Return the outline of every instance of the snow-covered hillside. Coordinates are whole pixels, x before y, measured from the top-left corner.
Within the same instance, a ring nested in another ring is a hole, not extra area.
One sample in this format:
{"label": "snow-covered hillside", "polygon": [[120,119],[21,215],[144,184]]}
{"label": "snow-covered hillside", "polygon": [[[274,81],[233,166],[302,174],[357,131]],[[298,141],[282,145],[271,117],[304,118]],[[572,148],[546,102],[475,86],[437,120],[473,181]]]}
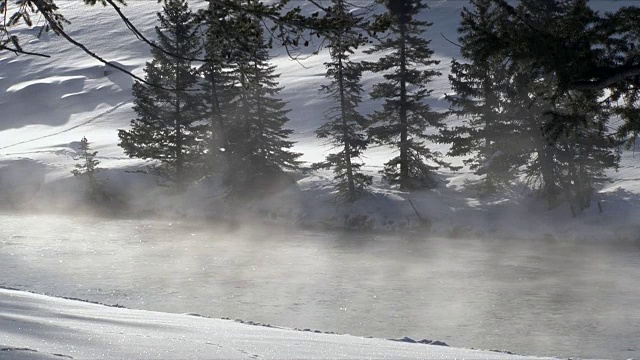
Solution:
{"label": "snow-covered hillside", "polygon": [[489,352],[415,343],[304,331],[297,331],[265,325],[250,325],[228,320],[204,318],[194,314],[184,315],[125,309],[57,298],[0,288],[0,358],[5,359],[111,359],[263,359],[267,358],[288,359],[464,359],[493,359],[516,360],[524,357],[495,352]]}
{"label": "snow-covered hillside", "polygon": [[[132,109],[131,78],[96,61],[63,39],[48,33],[36,39],[36,30],[22,28],[23,42],[28,49],[52,55],[50,59],[2,53],[0,63],[0,204],[17,203],[28,208],[74,207],[80,200],[83,185],[71,176],[78,143],[84,135],[88,138],[106,170],[102,175],[109,190],[127,200],[132,209],[148,211],[162,210],[172,214],[229,215],[219,201],[220,197],[214,180],[201,183],[180,199],[162,197],[152,177],[135,172],[146,165],[143,161],[127,158],[118,146],[117,129],[127,128],[135,115]],[[302,177],[296,185],[265,201],[250,204],[242,215],[311,226],[350,227],[387,230],[417,228],[451,236],[553,237],[584,240],[619,239],[637,241],[640,228],[636,220],[640,214],[640,157],[625,151],[619,171],[610,173],[612,181],[604,187],[599,195],[604,212],[600,214],[594,206],[577,219],[572,219],[568,208],[562,207],[550,212],[523,189],[488,198],[480,198],[465,185],[475,177],[466,169],[456,173],[442,172],[442,186],[436,190],[407,193],[397,191],[382,182],[377,173],[393,153],[386,147],[369,149],[365,157],[365,169],[375,175],[373,194],[351,205],[335,203],[331,185],[332,173],[320,172]],[[281,75],[282,95],[291,110],[289,127],[294,130],[295,151],[303,153],[302,160],[310,163],[322,159],[329,148],[313,133],[322,122],[327,101],[318,90],[325,81],[323,63],[328,59],[326,50],[299,62],[291,60],[283,49],[273,49],[273,60]],[[66,27],[69,34],[106,59],[115,62],[141,76],[144,63],[150,58],[149,47],[131,33],[111,8],[79,6],[76,1],[59,1],[61,10],[72,23]],[[460,12],[466,1],[429,1],[430,9],[422,15],[434,24],[428,32],[442,76],[433,83],[434,91],[429,103],[437,110],[445,110],[448,106],[442,95],[450,91],[447,78],[450,59],[458,56],[456,46],[444,39],[455,39]],[[161,5],[154,1],[132,1],[122,11],[150,38],[154,37],[153,27]],[[593,5],[602,10],[610,10],[633,2],[594,1]],[[361,110],[368,114],[380,105],[365,98]],[[379,80],[374,74],[366,73],[363,80],[367,88]],[[192,6],[203,6],[201,0],[192,0]],[[446,146],[434,145],[434,149],[446,152]],[[461,164],[461,158],[452,158],[451,163]],[[302,8],[311,11],[312,7],[307,4]]]}

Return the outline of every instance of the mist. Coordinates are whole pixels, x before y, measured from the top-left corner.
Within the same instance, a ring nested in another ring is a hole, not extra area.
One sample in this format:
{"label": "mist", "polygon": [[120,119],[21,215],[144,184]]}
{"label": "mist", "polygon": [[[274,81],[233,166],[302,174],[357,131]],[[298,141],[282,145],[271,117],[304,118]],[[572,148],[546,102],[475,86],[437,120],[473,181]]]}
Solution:
{"label": "mist", "polygon": [[628,347],[635,341],[640,313],[629,310],[640,295],[640,253],[638,248],[546,240],[531,241],[433,238],[419,234],[366,234],[350,232],[324,232],[250,224],[231,229],[222,225],[167,220],[112,220],[49,215],[4,215],[2,219],[0,261],[4,266],[1,286],[134,308],[180,313],[193,313],[216,318],[225,317],[295,328],[387,338],[439,339],[453,346],[478,347],[557,356],[634,356],[639,349]]}

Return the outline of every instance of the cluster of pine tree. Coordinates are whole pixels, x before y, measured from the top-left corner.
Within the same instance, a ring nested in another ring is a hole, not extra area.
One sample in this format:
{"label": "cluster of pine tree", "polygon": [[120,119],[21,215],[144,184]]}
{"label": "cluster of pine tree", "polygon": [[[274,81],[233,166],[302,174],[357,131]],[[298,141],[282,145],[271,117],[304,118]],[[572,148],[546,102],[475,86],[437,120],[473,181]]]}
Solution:
{"label": "cluster of pine tree", "polygon": [[[567,0],[521,1],[514,11],[495,0],[471,0],[470,6],[463,11],[459,38],[463,61],[452,61],[450,80],[455,95],[448,96],[453,113],[465,119],[464,124],[442,131],[442,140],[452,144],[450,156],[472,156],[465,161],[476,174],[485,175],[479,185],[485,192],[496,192],[522,175],[531,188],[547,200],[550,209],[563,202],[568,203],[574,215],[589,207],[594,190],[604,179],[604,171],[617,165],[617,155],[615,143],[607,126],[612,110],[603,103],[604,90],[576,91],[562,88],[558,73],[549,72],[543,62],[520,56],[518,48],[500,41],[501,34],[526,32],[527,28],[542,28],[561,36],[580,37],[589,27],[594,13],[583,0]],[[540,43],[540,52],[550,45]],[[527,21],[514,21],[514,16]]]}
{"label": "cluster of pine tree", "polygon": [[[341,151],[329,155],[324,162],[315,165],[319,168],[333,168],[339,194],[350,201],[355,200],[372,182],[372,177],[360,171],[362,163],[357,160],[370,143],[377,143],[393,147],[400,154],[387,162],[382,172],[385,179],[392,185],[398,185],[401,190],[436,187],[437,183],[433,173],[441,166],[450,166],[441,159],[441,154],[430,150],[424,140],[435,140],[433,136],[424,135],[427,129],[441,127],[445,115],[431,110],[424,100],[432,92],[427,87],[433,77],[441,74],[425,68],[439,62],[431,59],[433,52],[429,47],[429,41],[425,39],[425,31],[430,24],[417,19],[417,15],[428,7],[420,0],[389,1],[385,3],[387,11],[371,24],[347,8],[347,2],[343,0],[332,0],[330,10],[338,20],[329,36],[331,61],[325,64],[330,84],[322,87],[336,105],[327,112],[328,122],[316,131],[319,138],[330,138]],[[368,118],[358,113],[357,108],[362,99],[363,88],[360,81],[363,70],[381,73],[384,81],[374,86],[370,96],[374,99],[383,101],[383,108]],[[368,42],[367,36],[357,24],[369,23],[368,33],[376,30],[382,23],[386,36],[377,44],[364,52],[368,54],[385,53],[375,62],[354,63],[349,57],[360,47]]]}
{"label": "cluster of pine tree", "polygon": [[[481,179],[477,188],[486,193],[497,193],[520,178],[547,200],[550,209],[566,201],[575,215],[589,206],[595,189],[604,179],[604,171],[617,165],[616,148],[607,124],[614,111],[623,117],[634,117],[633,108],[612,108],[602,101],[604,90],[574,91],[564,85],[563,72],[552,72],[548,62],[522,55],[527,41],[505,42],[513,32],[526,34],[531,28],[542,28],[566,38],[577,37],[593,28],[594,13],[583,0],[522,0],[515,8],[500,0],[472,0],[462,13],[459,42],[462,59],[452,61],[450,81],[454,94],[446,96],[451,105],[449,114],[433,111],[424,100],[432,93],[428,83],[441,74],[431,69],[437,62],[424,31],[432,24],[419,20],[419,15],[428,9],[425,0],[385,0],[385,12],[372,18],[354,10],[346,0],[328,0],[324,9],[330,25],[322,31],[331,57],[325,64],[328,83],[320,88],[332,104],[326,112],[326,123],[316,131],[318,137],[330,140],[335,150],[313,168],[333,169],[338,196],[354,202],[372,184],[372,177],[362,172],[362,154],[371,143],[394,147],[398,155],[387,162],[382,172],[385,179],[402,190],[436,187],[438,183],[435,171],[443,167],[455,169],[427,145],[429,141],[451,144],[449,156],[466,156],[465,162]],[[286,105],[280,98],[276,70],[268,61],[272,38],[266,39],[257,12],[236,10],[261,8],[259,0],[237,0],[238,8],[210,0],[208,10],[194,15],[184,0],[166,0],[156,30],[158,39],[152,59],[145,67],[146,81],[152,85],[136,83],[133,88],[137,116],[130,130],[119,130],[120,144],[129,156],[157,160],[153,170],[180,190],[199,177],[220,174],[235,193],[242,194],[270,178],[300,167],[299,154],[292,152]],[[369,97],[382,102],[382,107],[367,117],[357,111],[364,92],[360,77],[365,70],[380,73],[383,81],[374,85]],[[376,62],[355,62],[352,55],[375,40],[363,53],[380,55]],[[460,126],[446,126],[444,120],[451,114],[463,120]],[[198,56],[206,58],[201,67],[193,65]],[[584,43],[584,57],[593,49]],[[539,44],[542,51],[554,44]],[[566,68],[575,65],[566,58]],[[374,36],[377,30],[385,36]]]}
{"label": "cluster of pine tree", "polygon": [[[208,175],[221,174],[229,187],[239,194],[255,188],[268,178],[299,167],[298,154],[291,151],[293,143],[287,139],[292,132],[284,127],[288,120],[284,102],[277,98],[279,90],[275,68],[269,64],[268,47],[259,19],[249,12],[236,11],[213,0],[206,11],[195,15],[184,0],[166,0],[163,12],[158,14],[157,42],[152,51],[153,59],[145,67],[145,81],[155,86],[137,82],[133,88],[137,116],[129,130],[119,130],[120,145],[128,156],[156,160],[151,170],[180,190],[195,179]],[[321,89],[334,104],[326,113],[327,123],[317,130],[318,137],[328,139],[340,149],[313,167],[334,169],[338,196],[349,201],[356,200],[372,182],[372,176],[362,173],[360,156],[371,142],[397,147],[400,155],[386,163],[384,177],[404,190],[436,186],[433,171],[445,163],[425,145],[425,130],[430,126],[441,126],[444,115],[434,112],[422,101],[431,93],[425,87],[438,72],[423,69],[438,62],[431,60],[432,50],[422,34],[430,24],[416,20],[416,15],[426,7],[420,0],[388,1],[386,13],[373,21],[364,15],[357,15],[345,0],[331,0],[326,10],[331,26],[322,32],[328,42],[331,60],[325,64],[330,82]],[[385,81],[375,86],[371,96],[385,101],[383,109],[368,118],[357,112],[364,91],[359,79],[365,70],[383,73]],[[386,52],[376,63],[357,63],[349,57],[370,41],[369,35],[377,28],[385,28],[387,38],[368,52]],[[238,5],[259,8],[258,0],[238,0]],[[203,55],[206,60],[198,69],[192,61]]]}
{"label": "cluster of pine tree", "polygon": [[[120,145],[128,156],[156,160],[151,170],[177,189],[182,190],[191,182],[203,176],[221,174],[234,194],[243,194],[270,176],[276,176],[285,170],[298,168],[297,154],[289,150],[294,144],[287,139],[291,131],[284,128],[288,120],[284,102],[276,97],[279,91],[274,67],[269,64],[268,46],[257,18],[241,12],[235,13],[211,0],[208,11],[199,14],[192,12],[185,0],[167,0],[158,16],[157,45],[152,51],[153,59],[145,66],[145,80],[155,86],[136,82],[133,87],[137,117],[131,124],[131,130],[119,130]],[[194,66],[194,60],[203,55],[207,59],[201,67]],[[256,0],[242,0],[248,6]]]}

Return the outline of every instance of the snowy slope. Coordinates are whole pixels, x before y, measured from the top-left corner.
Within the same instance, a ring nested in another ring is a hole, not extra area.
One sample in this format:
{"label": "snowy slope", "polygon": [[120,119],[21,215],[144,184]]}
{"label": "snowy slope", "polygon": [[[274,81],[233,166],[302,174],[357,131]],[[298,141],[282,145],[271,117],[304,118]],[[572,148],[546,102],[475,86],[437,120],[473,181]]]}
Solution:
{"label": "snowy slope", "polygon": [[5,359],[148,359],[152,358],[173,359],[262,359],[266,358],[289,359],[354,359],[359,358],[392,359],[521,359],[525,357],[498,353],[359,337],[298,331],[273,327],[247,325],[229,320],[210,319],[197,316],[124,309],[4,289],[0,289],[0,358]]}
{"label": "snowy slope", "polygon": [[[3,53],[0,60],[0,204],[20,204],[29,208],[72,207],[80,202],[82,184],[71,177],[78,142],[84,135],[88,138],[106,170],[102,175],[109,190],[127,200],[133,209],[152,212],[160,208],[171,214],[230,215],[219,201],[220,192],[214,180],[197,185],[182,199],[164,198],[151,177],[131,172],[145,167],[144,161],[127,158],[118,146],[117,129],[127,128],[135,114],[132,109],[131,78],[101,64],[62,39],[50,34],[35,38],[36,30],[20,28],[19,32],[31,40],[23,43],[29,50],[43,52],[53,56],[49,59]],[[412,228],[429,229],[434,233],[455,236],[551,237],[596,240],[613,238],[637,241],[640,228],[637,222],[640,206],[640,156],[625,152],[619,172],[611,172],[612,181],[602,191],[601,197],[604,213],[600,214],[595,207],[578,219],[572,219],[566,207],[549,212],[523,189],[491,198],[480,198],[465,185],[475,177],[465,169],[456,173],[443,172],[443,183],[439,189],[408,194],[389,188],[376,173],[393,154],[389,148],[375,147],[365,153],[366,170],[375,175],[373,195],[351,205],[335,203],[331,185],[331,172],[321,172],[304,177],[294,186],[266,201],[251,204],[244,215],[313,226],[366,228],[390,230]],[[323,121],[323,112],[329,105],[318,89],[325,82],[323,65],[328,55],[326,50],[299,62],[291,60],[282,49],[273,49],[273,62],[281,73],[282,97],[288,101],[294,140],[298,141],[294,150],[303,153],[302,160],[309,162],[321,160],[330,148],[315,137],[314,131]],[[149,47],[131,34],[111,8],[78,6],[77,2],[61,0],[61,10],[72,23],[66,27],[69,34],[106,59],[121,64],[141,77],[143,64],[150,58]],[[450,59],[458,56],[456,47],[444,38],[455,40],[459,14],[466,1],[441,0],[428,2],[431,8],[422,15],[434,24],[428,32],[442,76],[433,83],[434,93],[428,101],[438,111],[449,107],[442,95],[450,91],[447,78]],[[123,10],[137,27],[150,38],[154,37],[155,13],[161,9],[157,1],[131,1]],[[635,3],[631,1],[593,1],[593,6],[604,11]],[[361,107],[364,113],[371,113],[380,105],[366,98]],[[378,81],[377,75],[366,73],[363,78],[366,89]],[[203,6],[203,0],[192,0],[193,7]],[[433,145],[434,149],[446,152],[446,145]],[[448,159],[455,164],[461,164],[461,158]],[[314,7],[302,4],[305,11],[312,11]],[[356,57],[364,59],[372,57],[360,54]],[[452,125],[459,119],[450,119]]]}

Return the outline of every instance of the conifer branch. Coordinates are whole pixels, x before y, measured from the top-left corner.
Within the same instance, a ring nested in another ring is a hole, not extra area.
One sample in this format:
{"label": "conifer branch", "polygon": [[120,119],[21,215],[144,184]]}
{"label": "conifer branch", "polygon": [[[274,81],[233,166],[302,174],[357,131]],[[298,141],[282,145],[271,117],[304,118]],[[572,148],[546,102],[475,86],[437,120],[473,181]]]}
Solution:
{"label": "conifer branch", "polygon": [[[569,90],[584,91],[601,90],[613,86],[631,78],[640,75],[640,65],[630,65],[632,66],[610,67],[598,70],[607,75],[595,80],[582,80],[570,82],[564,87]],[[544,38],[549,39],[560,40],[557,36],[553,35],[534,26],[519,14],[515,8],[504,0],[494,0],[496,4],[513,16],[523,24]],[[551,47],[550,51],[555,51]]]}
{"label": "conifer branch", "polygon": [[568,88],[572,90],[584,91],[595,90],[601,90],[612,86],[636,76],[640,75],[640,65],[635,65],[631,66],[628,66],[616,68],[608,71],[610,74],[598,80],[586,81],[578,81],[568,85]]}

